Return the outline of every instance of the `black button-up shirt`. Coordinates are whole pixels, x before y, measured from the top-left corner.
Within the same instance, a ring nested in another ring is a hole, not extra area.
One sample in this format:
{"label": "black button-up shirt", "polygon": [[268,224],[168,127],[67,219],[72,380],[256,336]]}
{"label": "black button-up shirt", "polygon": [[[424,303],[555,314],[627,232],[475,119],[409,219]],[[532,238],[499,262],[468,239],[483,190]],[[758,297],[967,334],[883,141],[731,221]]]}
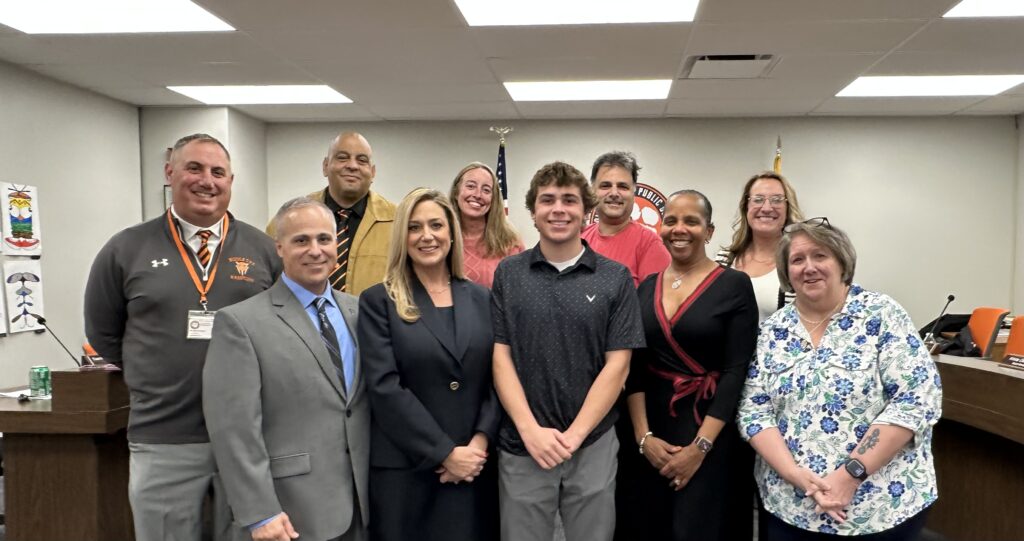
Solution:
{"label": "black button-up shirt", "polygon": [[[324,202],[331,211],[335,219],[336,227],[336,234],[341,232],[343,224],[340,217],[339,210],[346,210],[349,212],[348,225],[348,230],[345,236],[350,241],[343,246],[339,246],[338,264],[347,264],[350,253],[353,240],[363,217],[365,215],[368,203],[368,193],[350,208],[345,209],[336,202],[330,194],[329,189],[325,189],[324,198]],[[335,289],[340,289],[344,284],[346,280],[342,280],[333,285]],[[340,255],[343,250],[345,255]],[[339,244],[342,239],[339,237]],[[348,250],[344,250],[347,246]]]}
{"label": "black button-up shirt", "polygon": [[[645,347],[645,342],[638,301],[630,273],[624,266],[596,253],[584,242],[585,251],[576,264],[560,272],[545,260],[538,246],[503,260],[496,269],[492,294],[492,317],[496,342],[509,345],[514,366],[532,412],[540,425],[565,431],[576,418],[592,385],[605,364],[605,352]],[[511,419],[507,416],[503,419],[499,434],[498,448],[517,455],[526,455],[527,451]],[[581,448],[594,442],[614,424],[617,415],[614,407],[581,444]]]}

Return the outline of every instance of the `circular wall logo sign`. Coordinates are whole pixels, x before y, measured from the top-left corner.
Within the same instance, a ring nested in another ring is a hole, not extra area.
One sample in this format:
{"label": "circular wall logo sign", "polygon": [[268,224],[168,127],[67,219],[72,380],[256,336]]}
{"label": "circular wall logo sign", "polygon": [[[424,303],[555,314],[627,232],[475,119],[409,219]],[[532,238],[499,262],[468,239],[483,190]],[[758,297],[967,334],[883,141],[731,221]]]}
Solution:
{"label": "circular wall logo sign", "polygon": [[[652,186],[644,183],[637,183],[631,217],[635,221],[657,233],[660,228],[662,221],[661,217],[665,209],[666,197],[658,190]],[[597,223],[599,219],[596,210],[591,212],[588,223]]]}

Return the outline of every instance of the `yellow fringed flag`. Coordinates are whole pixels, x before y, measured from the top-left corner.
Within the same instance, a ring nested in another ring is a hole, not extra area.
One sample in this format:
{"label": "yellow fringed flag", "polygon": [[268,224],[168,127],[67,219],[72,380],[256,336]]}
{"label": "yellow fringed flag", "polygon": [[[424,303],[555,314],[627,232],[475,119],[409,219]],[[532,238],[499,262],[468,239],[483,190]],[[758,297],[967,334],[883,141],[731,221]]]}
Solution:
{"label": "yellow fringed flag", "polygon": [[780,134],[777,139],[777,146],[773,162],[773,171],[777,174],[781,174],[782,153],[781,136]]}

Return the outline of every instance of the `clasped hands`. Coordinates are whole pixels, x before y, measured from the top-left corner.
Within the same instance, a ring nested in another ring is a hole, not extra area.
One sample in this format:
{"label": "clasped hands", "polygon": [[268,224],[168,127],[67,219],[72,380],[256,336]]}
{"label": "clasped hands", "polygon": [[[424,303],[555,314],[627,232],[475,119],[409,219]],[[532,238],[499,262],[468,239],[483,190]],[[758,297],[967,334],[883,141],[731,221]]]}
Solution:
{"label": "clasped hands", "polygon": [[579,448],[585,436],[575,432],[571,427],[564,432],[551,428],[547,428],[536,425],[528,429],[519,431],[527,451],[540,467],[546,470],[554,467],[570,459]]}
{"label": "clasped hands", "polygon": [[456,446],[434,472],[440,475],[439,482],[446,483],[472,482],[482,471],[488,457],[487,448],[487,438],[481,433],[477,433],[466,446]]}
{"label": "clasped hands", "polygon": [[644,441],[644,455],[654,468],[658,470],[660,475],[670,480],[670,485],[675,491],[679,491],[687,485],[702,463],[705,456],[695,445],[679,446],[670,444],[664,440],[651,435]]}
{"label": "clasped hands", "polygon": [[859,486],[860,482],[847,473],[843,467],[833,471],[826,476],[822,477],[805,467],[798,466],[790,475],[788,480],[795,486],[804,491],[805,495],[815,499],[815,513],[826,513],[836,522],[841,523],[846,520],[846,509],[850,504]]}

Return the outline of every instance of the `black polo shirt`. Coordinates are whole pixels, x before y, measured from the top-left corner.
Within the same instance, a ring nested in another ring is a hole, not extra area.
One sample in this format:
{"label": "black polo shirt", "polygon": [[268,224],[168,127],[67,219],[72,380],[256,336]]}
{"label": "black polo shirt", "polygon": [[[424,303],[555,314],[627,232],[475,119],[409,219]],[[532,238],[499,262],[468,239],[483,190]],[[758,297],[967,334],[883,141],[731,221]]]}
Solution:
{"label": "black polo shirt", "polygon": [[[565,431],[576,418],[592,385],[605,364],[605,352],[645,347],[638,301],[632,278],[626,267],[595,252],[584,242],[584,252],[576,264],[560,272],[545,260],[538,246],[503,260],[496,269],[492,293],[492,318],[496,342],[509,345],[513,363],[533,414],[540,425]],[[519,456],[528,454],[511,418],[505,415],[500,429],[498,447]],[[614,407],[581,444],[585,447],[600,437],[614,424],[617,415]]]}

